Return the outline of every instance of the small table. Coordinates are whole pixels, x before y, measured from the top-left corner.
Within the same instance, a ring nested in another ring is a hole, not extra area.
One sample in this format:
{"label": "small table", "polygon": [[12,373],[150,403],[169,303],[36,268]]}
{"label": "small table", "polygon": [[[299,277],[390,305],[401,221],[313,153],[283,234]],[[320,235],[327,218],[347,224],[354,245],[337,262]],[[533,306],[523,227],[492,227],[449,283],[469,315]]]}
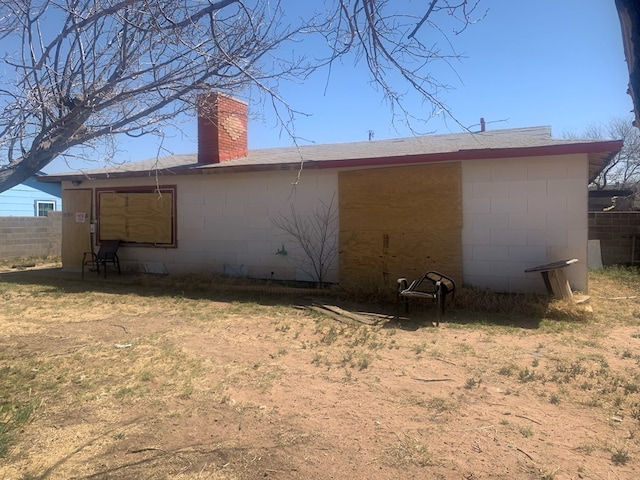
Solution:
{"label": "small table", "polygon": [[540,272],[544,281],[548,294],[559,299],[573,299],[573,294],[566,275],[565,268],[579,261],[573,257],[573,259],[563,260],[547,264],[526,269],[524,273]]}

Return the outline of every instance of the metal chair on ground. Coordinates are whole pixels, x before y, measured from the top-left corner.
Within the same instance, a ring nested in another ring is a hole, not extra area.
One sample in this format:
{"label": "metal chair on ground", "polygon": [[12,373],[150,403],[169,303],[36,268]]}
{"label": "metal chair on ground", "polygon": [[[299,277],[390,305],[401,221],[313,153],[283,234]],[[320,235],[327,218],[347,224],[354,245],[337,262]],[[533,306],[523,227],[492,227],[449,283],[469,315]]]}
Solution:
{"label": "metal chair on ground", "polygon": [[121,242],[120,240],[102,240],[99,249],[97,253],[91,252],[86,252],[83,254],[82,265],[82,278],[84,278],[85,267],[89,266],[91,271],[97,271],[98,275],[100,274],[100,269],[103,269],[105,279],[107,274],[107,265],[111,265],[117,268],[118,274],[121,274],[120,264],[117,252]]}
{"label": "metal chair on ground", "polygon": [[409,313],[409,304],[411,299],[425,299],[433,301],[436,305],[436,326],[438,326],[442,315],[444,315],[447,296],[451,294],[451,301],[454,301],[456,288],[454,280],[449,277],[434,271],[429,271],[420,278],[409,284],[406,278],[399,278],[397,281],[396,304],[396,312],[401,301],[405,304],[405,312]]}

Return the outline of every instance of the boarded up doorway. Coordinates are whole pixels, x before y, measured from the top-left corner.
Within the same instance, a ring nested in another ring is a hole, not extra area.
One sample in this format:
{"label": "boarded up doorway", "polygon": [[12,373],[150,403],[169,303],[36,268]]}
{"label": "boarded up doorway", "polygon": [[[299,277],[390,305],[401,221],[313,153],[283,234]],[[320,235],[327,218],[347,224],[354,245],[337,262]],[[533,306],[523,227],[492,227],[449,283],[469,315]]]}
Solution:
{"label": "boarded up doorway", "polygon": [[460,163],[452,163],[347,171],[339,172],[340,246],[340,281],[344,286],[387,291],[394,288],[398,277],[416,278],[428,270],[435,270],[453,277],[459,283],[462,278],[462,200]]}
{"label": "boarded up doorway", "polygon": [[62,196],[63,200],[62,231],[62,264],[64,269],[80,269],[81,267],[83,252],[91,251],[92,247],[92,240],[90,231],[92,204],[92,191],[89,189],[65,189]]}

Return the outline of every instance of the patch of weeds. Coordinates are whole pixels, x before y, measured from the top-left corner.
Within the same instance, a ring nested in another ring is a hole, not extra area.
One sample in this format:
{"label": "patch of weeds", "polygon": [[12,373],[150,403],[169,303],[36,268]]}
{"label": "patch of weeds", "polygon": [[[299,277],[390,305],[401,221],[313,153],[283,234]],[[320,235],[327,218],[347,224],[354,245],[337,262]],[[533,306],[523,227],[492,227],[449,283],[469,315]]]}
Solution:
{"label": "patch of weeds", "polygon": [[[634,338],[639,339],[640,337],[640,332],[636,333],[631,334],[631,337]],[[634,312],[634,315],[635,317],[637,313],[638,315],[637,319],[638,318],[640,318],[640,312]]]}
{"label": "patch of weeds", "polygon": [[640,389],[639,390],[638,384],[629,382],[628,382],[623,386],[625,394],[637,393]]}
{"label": "patch of weeds", "polygon": [[534,371],[528,369],[528,368],[524,368],[526,369],[520,371],[518,375],[519,381],[523,383],[532,382],[536,380],[537,379],[536,374]]}
{"label": "patch of weeds", "polygon": [[369,340],[368,347],[370,350],[374,350],[381,349],[385,347],[385,342],[383,341],[378,341],[374,339],[370,341]]}
{"label": "patch of weeds", "polygon": [[626,449],[617,448],[611,456],[611,460],[613,464],[618,466],[626,464],[630,459],[630,455]]}
{"label": "patch of weeds", "polygon": [[579,375],[586,373],[586,368],[579,362],[575,362],[567,366],[567,365],[560,363],[556,367],[557,372],[564,374],[565,380],[567,383],[571,380],[576,378]]}
{"label": "patch of weeds", "polygon": [[577,446],[575,448],[576,451],[587,455],[591,455],[593,452],[597,450],[597,445],[593,443],[585,443]]}
{"label": "patch of weeds", "polygon": [[351,363],[354,357],[356,351],[350,350],[343,354],[343,357],[340,364],[343,367]]}
{"label": "patch of weeds", "polygon": [[370,366],[372,359],[372,355],[368,353],[359,353],[356,359],[351,363],[352,367],[356,367],[360,370],[365,370]]}
{"label": "patch of weeds", "polygon": [[405,439],[387,448],[385,452],[393,465],[398,465],[402,466],[411,465],[422,467],[433,465],[432,457],[427,448],[424,444],[410,438]]}
{"label": "patch of weeds", "polygon": [[511,364],[504,366],[502,366],[498,372],[501,375],[506,376],[510,376],[513,374],[516,369],[515,365]]}
{"label": "patch of weeds", "polygon": [[289,331],[291,327],[289,324],[277,324],[275,328],[276,333],[277,332],[281,332],[285,333]]}
{"label": "patch of weeds", "polygon": [[355,347],[356,346],[365,345],[369,340],[371,336],[371,332],[370,332],[365,329],[361,329],[360,334],[359,336],[354,337],[350,345],[351,346]]}
{"label": "patch of weeds", "polygon": [[531,364],[533,368],[535,368],[539,366],[539,360],[538,358],[534,358]]}
{"label": "patch of weeds", "polygon": [[315,353],[315,354],[311,362],[311,364],[317,365],[318,366],[322,364],[322,355],[319,353]]}
{"label": "patch of weeds", "polygon": [[0,404],[0,458],[5,457],[10,447],[14,442],[14,432],[20,429],[22,425],[28,423],[32,418],[35,412],[42,402],[33,400],[24,404]]}
{"label": "patch of weeds", "polygon": [[388,345],[388,349],[392,350],[393,349],[398,349],[401,347],[397,344],[396,339],[391,339]]}
{"label": "patch of weeds", "polygon": [[554,405],[558,405],[560,403],[560,399],[558,395],[556,394],[552,394],[550,397],[550,403]]}
{"label": "patch of weeds", "polygon": [[154,376],[151,372],[147,371],[140,372],[139,379],[144,382],[149,382],[153,380]]}
{"label": "patch of weeds", "polygon": [[28,472],[23,474],[19,479],[20,480],[41,480],[46,477],[46,473],[44,472],[39,472],[35,471],[37,472]]}
{"label": "patch of weeds", "polygon": [[278,356],[282,356],[287,354],[288,352],[286,348],[280,348],[279,350],[278,348],[277,354]]}
{"label": "patch of weeds", "polygon": [[628,348],[622,352],[621,357],[624,359],[629,358],[633,358],[633,353],[630,348],[629,350]]}
{"label": "patch of weeds", "polygon": [[473,378],[469,378],[466,380],[464,388],[467,389],[472,389],[480,384],[481,380],[480,379],[476,380],[476,379],[472,377]]}
{"label": "patch of weeds", "polygon": [[425,350],[427,346],[428,345],[424,342],[421,343],[416,345],[414,345],[412,349],[416,355],[418,355],[422,354]]}
{"label": "patch of weeds", "polygon": [[579,385],[579,388],[584,391],[591,390],[593,387],[589,382],[585,381],[583,383]]}
{"label": "patch of weeds", "polygon": [[435,411],[437,413],[443,413],[449,411],[454,410],[457,406],[455,402],[449,399],[441,397],[433,397],[427,401],[427,407],[431,410]]}
{"label": "patch of weeds", "polygon": [[473,354],[474,350],[472,346],[467,343],[459,342],[454,346],[454,350],[458,353],[465,354]]}
{"label": "patch of weeds", "polygon": [[182,399],[187,399],[191,397],[195,391],[195,388],[190,380],[188,380],[183,384],[182,391],[179,396]]}
{"label": "patch of weeds", "polygon": [[519,431],[523,437],[528,438],[532,436],[533,436],[533,431],[531,427],[527,426],[521,426],[519,429]]}
{"label": "patch of weeds", "polygon": [[540,480],[555,480],[557,471],[558,471],[558,468],[555,469],[551,471],[540,471],[541,475]]}
{"label": "patch of weeds", "polygon": [[328,331],[328,332],[325,333],[321,339],[321,343],[328,345],[330,345],[336,342],[338,338],[338,333],[337,329],[333,326],[331,326]]}
{"label": "patch of weeds", "polygon": [[583,405],[590,407],[598,408],[602,407],[602,402],[599,396],[595,396],[590,399],[580,403]]}

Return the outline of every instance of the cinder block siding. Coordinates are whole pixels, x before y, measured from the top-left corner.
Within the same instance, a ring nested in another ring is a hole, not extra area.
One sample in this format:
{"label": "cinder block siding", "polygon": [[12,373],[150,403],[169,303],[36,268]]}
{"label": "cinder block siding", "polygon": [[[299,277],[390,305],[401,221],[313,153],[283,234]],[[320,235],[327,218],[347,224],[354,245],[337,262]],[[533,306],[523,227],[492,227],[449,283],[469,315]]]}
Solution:
{"label": "cinder block siding", "polygon": [[640,212],[591,212],[588,214],[589,222],[589,239],[594,240],[600,240],[603,265],[608,266],[618,264],[631,264],[632,242],[633,235],[637,235],[636,242],[636,264],[640,258]]}
{"label": "cinder block siding", "polygon": [[568,258],[578,258],[579,262],[568,268],[569,281],[575,290],[587,291],[586,249],[588,235],[587,212],[587,193],[588,167],[586,155],[568,156],[469,161],[462,164],[463,218],[462,242],[463,246],[463,279],[466,284],[505,292],[545,292],[544,285],[539,274],[527,274],[523,271],[530,267]]}
{"label": "cinder block siding", "polygon": [[0,259],[4,260],[15,259],[23,257],[52,257],[61,255],[62,212],[49,212],[48,217],[0,217]]}
{"label": "cinder block siding", "polygon": [[[159,183],[177,185],[177,248],[159,248],[123,246],[119,252],[121,262],[125,268],[132,270],[144,269],[144,263],[162,263],[168,273],[214,273],[289,280],[309,280],[299,267],[300,249],[293,241],[274,225],[272,220],[282,215],[291,215],[291,204],[301,214],[311,214],[320,200],[328,204],[335,193],[334,204],[337,210],[337,172],[308,170],[304,172],[298,185],[294,187],[297,171],[281,172],[239,173],[215,175],[163,177]],[[118,181],[118,187],[154,185],[154,179],[123,179]],[[113,182],[93,181],[91,188],[113,186]],[[338,281],[337,265],[326,280],[333,282]],[[288,255],[275,254],[284,247]]]}

